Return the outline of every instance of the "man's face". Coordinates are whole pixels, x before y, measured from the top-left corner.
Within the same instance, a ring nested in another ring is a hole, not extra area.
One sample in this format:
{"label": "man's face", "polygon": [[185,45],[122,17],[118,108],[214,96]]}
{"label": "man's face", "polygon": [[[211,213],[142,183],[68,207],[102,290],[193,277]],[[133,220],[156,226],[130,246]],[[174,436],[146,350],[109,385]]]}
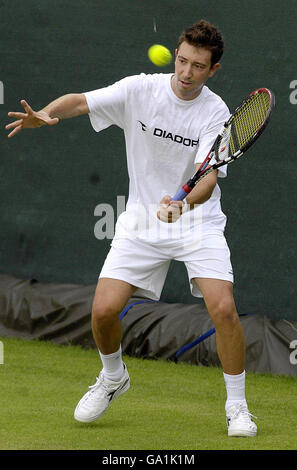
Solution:
{"label": "man's face", "polygon": [[172,80],[172,88],[175,94],[180,98],[186,100],[191,100],[197,97],[200,93],[203,86],[207,79],[213,76],[221,64],[218,63],[211,66],[211,53],[208,49],[194,47],[186,42],[183,42],[175,53],[176,57],[175,62],[175,74]]}

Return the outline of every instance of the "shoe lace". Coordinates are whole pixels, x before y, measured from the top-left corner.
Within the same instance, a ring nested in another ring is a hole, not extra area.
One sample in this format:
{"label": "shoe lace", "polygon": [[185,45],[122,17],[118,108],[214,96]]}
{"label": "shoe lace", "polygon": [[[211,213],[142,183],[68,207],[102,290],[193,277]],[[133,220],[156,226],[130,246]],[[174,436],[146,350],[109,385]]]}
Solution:
{"label": "shoe lace", "polygon": [[99,386],[97,385],[99,385],[103,382],[103,378],[101,374],[97,377],[96,378],[96,382],[92,385],[88,387],[90,390],[91,391],[95,391],[93,390]]}
{"label": "shoe lace", "polygon": [[89,396],[93,394],[94,392],[98,390],[99,387],[104,390],[105,390],[103,376],[101,373],[97,378],[96,376],[96,381],[93,385],[89,386]]}
{"label": "shoe lace", "polygon": [[96,381],[93,385],[89,386],[89,393],[93,393],[94,391],[98,389],[99,386],[101,386],[105,392],[107,392],[109,391],[109,387],[104,380],[104,377],[102,373],[100,373],[100,374],[97,378],[96,376]]}
{"label": "shoe lace", "polygon": [[251,420],[251,418],[257,419],[257,416],[253,415],[248,409],[245,405],[240,405],[237,409],[234,414],[234,418],[237,418],[240,414],[242,418],[247,421]]}

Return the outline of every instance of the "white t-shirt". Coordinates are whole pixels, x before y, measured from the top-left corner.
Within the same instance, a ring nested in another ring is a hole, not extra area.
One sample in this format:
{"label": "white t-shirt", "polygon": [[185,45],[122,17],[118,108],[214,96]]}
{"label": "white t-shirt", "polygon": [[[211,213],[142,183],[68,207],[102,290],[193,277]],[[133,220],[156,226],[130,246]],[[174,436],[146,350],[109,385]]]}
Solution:
{"label": "white t-shirt", "polygon": [[[217,134],[230,114],[228,108],[221,98],[205,86],[198,97],[189,101],[179,99],[172,90],[170,81],[173,74],[141,74],[124,78],[110,86],[85,93],[90,112],[89,116],[94,129],[98,132],[112,125],[116,125],[124,130],[129,180],[129,196],[125,211],[120,216],[117,222],[115,236],[123,236],[136,237],[156,243],[180,244],[199,236],[203,233],[220,232],[224,231],[226,218],[221,209],[220,199],[221,193],[217,184],[211,198],[191,211],[184,213],[176,223],[168,224],[160,221],[156,214],[162,197],[167,194],[173,196],[180,188],[195,172],[195,164],[204,160]],[[218,172],[220,177],[226,176],[226,165]]]}

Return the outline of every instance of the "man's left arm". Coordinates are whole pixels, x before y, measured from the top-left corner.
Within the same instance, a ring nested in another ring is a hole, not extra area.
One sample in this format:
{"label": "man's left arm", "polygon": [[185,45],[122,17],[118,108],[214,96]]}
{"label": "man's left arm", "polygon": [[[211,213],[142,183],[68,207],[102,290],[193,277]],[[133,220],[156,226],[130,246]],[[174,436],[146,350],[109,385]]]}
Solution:
{"label": "man's left arm", "polygon": [[[217,176],[218,170],[214,170],[200,180],[188,195],[185,200],[185,203],[189,205],[192,210],[196,204],[201,204],[205,202],[210,198],[215,187],[217,183]],[[196,165],[196,171],[199,169],[200,163]]]}

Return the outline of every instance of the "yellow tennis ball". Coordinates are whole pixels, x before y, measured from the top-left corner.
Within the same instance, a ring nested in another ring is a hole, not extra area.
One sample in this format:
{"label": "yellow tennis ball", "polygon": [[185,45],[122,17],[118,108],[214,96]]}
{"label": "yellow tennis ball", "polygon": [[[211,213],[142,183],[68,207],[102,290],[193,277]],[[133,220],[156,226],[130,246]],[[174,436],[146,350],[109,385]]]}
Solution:
{"label": "yellow tennis ball", "polygon": [[171,52],[164,46],[163,45],[155,44],[150,47],[148,51],[148,56],[151,61],[152,62],[159,67],[167,65],[171,62],[172,58]]}

